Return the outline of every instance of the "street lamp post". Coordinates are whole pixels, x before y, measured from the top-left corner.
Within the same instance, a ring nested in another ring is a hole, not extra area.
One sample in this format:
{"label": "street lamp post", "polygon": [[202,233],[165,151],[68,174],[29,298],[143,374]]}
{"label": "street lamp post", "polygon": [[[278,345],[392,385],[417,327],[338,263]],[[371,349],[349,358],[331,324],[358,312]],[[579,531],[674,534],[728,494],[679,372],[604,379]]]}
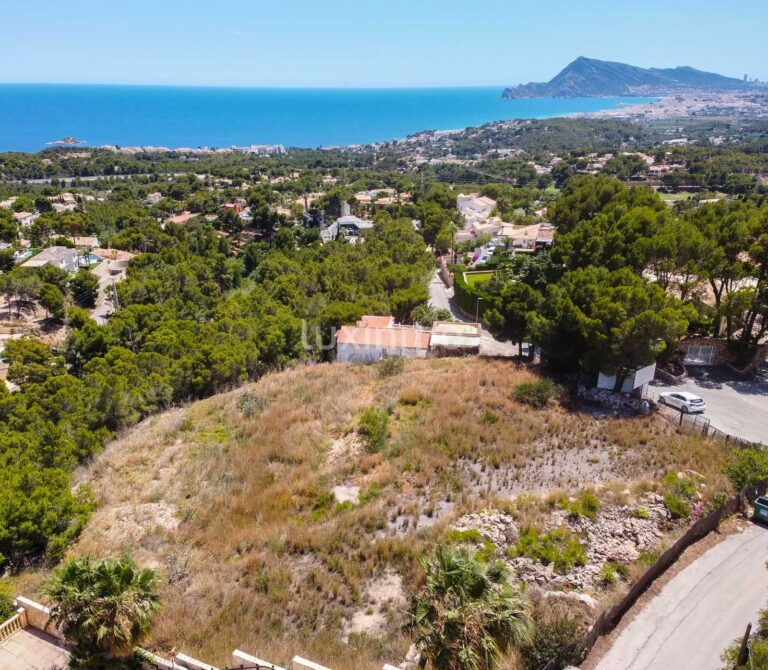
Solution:
{"label": "street lamp post", "polygon": [[479,310],[480,302],[484,299],[480,296],[477,300],[476,305],[476,323],[479,323]]}

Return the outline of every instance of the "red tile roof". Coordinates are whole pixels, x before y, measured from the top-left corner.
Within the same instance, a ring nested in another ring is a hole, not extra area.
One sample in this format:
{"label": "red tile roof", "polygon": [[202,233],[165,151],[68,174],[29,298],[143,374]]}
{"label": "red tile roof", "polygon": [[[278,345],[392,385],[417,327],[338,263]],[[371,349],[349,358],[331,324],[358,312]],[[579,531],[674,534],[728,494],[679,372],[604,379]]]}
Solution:
{"label": "red tile roof", "polygon": [[396,347],[406,349],[421,349],[428,350],[432,332],[424,330],[417,330],[411,327],[391,327],[387,328],[343,326],[337,335],[337,344],[350,344],[358,346],[385,347]]}
{"label": "red tile roof", "polygon": [[390,328],[394,326],[394,318],[391,316],[364,316],[355,324],[360,328]]}

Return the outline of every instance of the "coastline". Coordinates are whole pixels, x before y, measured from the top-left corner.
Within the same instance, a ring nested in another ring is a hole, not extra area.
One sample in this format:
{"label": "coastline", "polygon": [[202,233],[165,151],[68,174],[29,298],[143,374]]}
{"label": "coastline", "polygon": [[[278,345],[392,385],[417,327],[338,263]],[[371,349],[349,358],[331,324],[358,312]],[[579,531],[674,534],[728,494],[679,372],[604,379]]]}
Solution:
{"label": "coastline", "polygon": [[695,91],[690,93],[661,96],[656,101],[629,105],[625,107],[567,115],[572,118],[617,119],[635,121],[653,121],[669,119],[691,118],[706,116],[759,117],[768,116],[768,93],[753,92],[743,93]]}
{"label": "coastline", "polygon": [[[220,148],[277,145],[295,148],[330,148],[381,145],[429,130],[439,132],[476,127],[507,120],[557,118],[568,114],[626,107],[628,103],[643,101],[632,97],[502,100],[500,87],[473,88],[296,90],[58,86],[18,85],[0,86],[0,151],[38,152],[49,146],[81,149],[109,146],[132,147],[157,147],[174,151],[194,147]],[[62,142],[74,138],[84,142]]]}
{"label": "coastline", "polygon": [[[313,148],[329,151],[336,150],[350,151],[374,149],[387,144],[411,143],[415,141],[434,140],[487,126],[494,126],[533,119],[561,118],[572,119],[610,119],[643,123],[667,120],[722,117],[735,118],[755,118],[768,117],[768,92],[726,92],[692,91],[684,94],[666,95],[650,99],[638,99],[627,98],[616,106],[616,99],[606,98],[609,107],[595,110],[545,114],[540,116],[514,115],[483,123],[472,123],[447,129],[426,129],[402,133],[388,140],[315,145]],[[126,155],[146,153],[176,153],[199,156],[238,153],[256,155],[284,154],[291,149],[308,149],[310,144],[278,143],[241,143],[200,145],[182,144],[175,146],[160,144],[119,144],[81,141],[71,142],[76,136],[70,134],[57,141],[47,143],[48,148],[82,151],[103,150]],[[36,153],[43,149],[30,149],[24,153]],[[536,100],[539,105],[549,99]],[[504,101],[504,105],[513,101]]]}

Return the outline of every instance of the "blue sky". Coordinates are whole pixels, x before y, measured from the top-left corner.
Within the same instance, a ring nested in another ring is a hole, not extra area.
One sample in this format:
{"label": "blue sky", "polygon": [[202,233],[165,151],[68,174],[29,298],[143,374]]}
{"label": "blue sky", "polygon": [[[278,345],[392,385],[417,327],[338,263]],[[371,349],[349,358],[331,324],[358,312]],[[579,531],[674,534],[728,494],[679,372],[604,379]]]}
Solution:
{"label": "blue sky", "polygon": [[104,83],[245,86],[404,86],[501,85],[548,79],[578,55],[659,67],[687,65],[740,77],[745,73],[768,80],[768,42],[763,35],[768,24],[768,1],[754,0],[726,3],[719,0],[645,0],[641,3],[621,0],[479,0],[470,3],[453,0],[387,0],[379,4],[357,0],[151,0],[3,0],[0,17],[0,82]]}

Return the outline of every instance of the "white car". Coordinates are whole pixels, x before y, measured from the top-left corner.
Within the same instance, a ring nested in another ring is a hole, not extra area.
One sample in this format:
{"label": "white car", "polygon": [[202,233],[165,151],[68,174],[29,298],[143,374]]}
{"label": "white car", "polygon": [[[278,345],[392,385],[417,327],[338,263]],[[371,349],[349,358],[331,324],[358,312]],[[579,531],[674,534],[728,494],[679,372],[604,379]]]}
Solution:
{"label": "white car", "polygon": [[704,400],[698,396],[694,394],[686,392],[665,392],[660,395],[660,402],[672,407],[678,408],[684,413],[704,412],[706,408],[706,404]]}

